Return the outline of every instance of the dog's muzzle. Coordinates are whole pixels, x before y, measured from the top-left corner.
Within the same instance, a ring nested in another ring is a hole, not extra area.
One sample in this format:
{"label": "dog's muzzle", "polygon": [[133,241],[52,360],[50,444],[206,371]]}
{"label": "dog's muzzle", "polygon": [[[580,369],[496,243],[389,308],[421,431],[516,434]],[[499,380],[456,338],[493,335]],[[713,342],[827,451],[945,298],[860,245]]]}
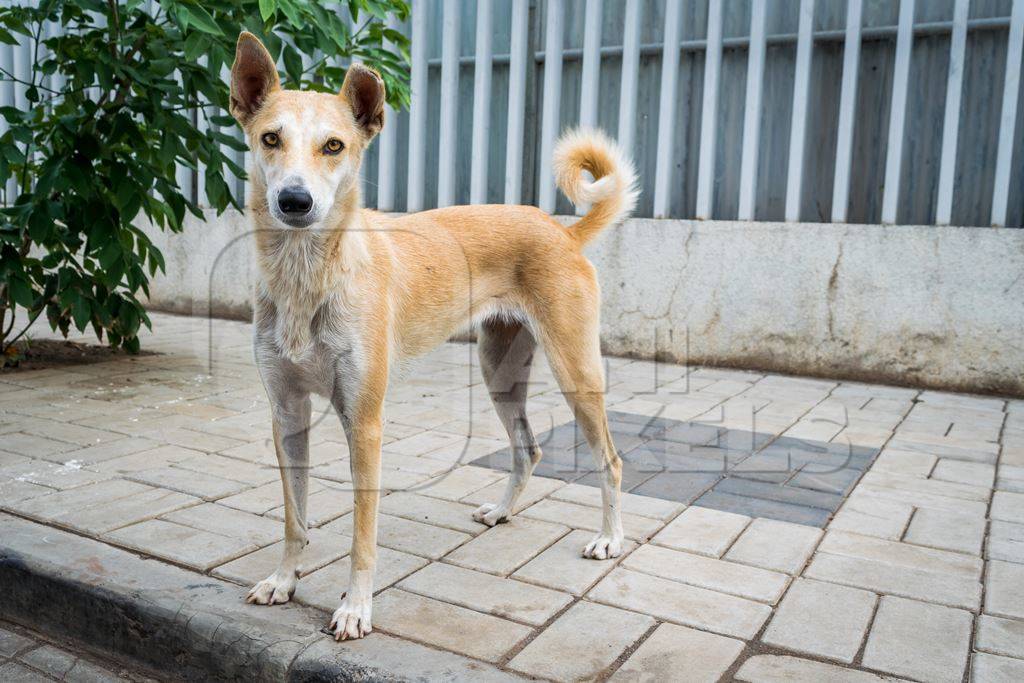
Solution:
{"label": "dog's muzzle", "polygon": [[311,222],[309,216],[314,204],[311,194],[302,186],[289,186],[279,191],[277,201],[279,210],[285,223],[299,227],[307,225]]}

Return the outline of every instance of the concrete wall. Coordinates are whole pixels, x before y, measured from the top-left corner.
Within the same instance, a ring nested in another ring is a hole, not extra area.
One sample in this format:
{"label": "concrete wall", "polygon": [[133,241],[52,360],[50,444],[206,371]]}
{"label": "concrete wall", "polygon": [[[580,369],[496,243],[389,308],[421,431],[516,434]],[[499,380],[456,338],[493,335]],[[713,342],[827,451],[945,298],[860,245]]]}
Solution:
{"label": "concrete wall", "polygon": [[[588,251],[600,274],[603,291],[602,338],[609,354],[704,364],[965,390],[1024,394],[1024,231],[1011,229],[722,222],[634,219],[606,233]],[[249,315],[254,266],[251,237],[242,215],[231,212],[205,221],[190,220],[184,235],[153,235],[166,257],[168,273],[153,280],[151,303],[155,308],[189,314],[240,317]]]}

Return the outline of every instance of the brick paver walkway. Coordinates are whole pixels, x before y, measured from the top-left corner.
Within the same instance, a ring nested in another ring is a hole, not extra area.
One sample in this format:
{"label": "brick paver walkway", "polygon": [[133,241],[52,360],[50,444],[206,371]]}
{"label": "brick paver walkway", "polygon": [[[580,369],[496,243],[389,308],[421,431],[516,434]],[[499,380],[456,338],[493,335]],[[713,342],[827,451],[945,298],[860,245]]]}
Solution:
{"label": "brick paver walkway", "polygon": [[[498,665],[508,671],[559,681],[585,678],[766,681],[875,680],[880,676],[929,681],[1020,681],[1024,670],[1024,401],[616,359],[608,358],[608,404],[626,467],[623,522],[629,542],[621,559],[603,562],[581,559],[579,552],[600,521],[600,497],[585,449],[577,453],[572,419],[542,359],[534,370],[528,409],[551,457],[537,470],[511,523],[488,529],[470,519],[476,504],[495,501],[503,489],[505,436],[483,388],[472,344],[448,344],[410,369],[389,393],[380,526],[374,629]],[[160,355],[0,376],[0,509],[240,584],[237,597],[275,568],[283,535],[282,502],[266,401],[252,363],[248,324],[156,315],[156,330],[143,344]],[[323,401],[314,401],[319,417],[312,434],[311,538],[295,600],[333,611],[347,582],[352,500],[345,436]]]}

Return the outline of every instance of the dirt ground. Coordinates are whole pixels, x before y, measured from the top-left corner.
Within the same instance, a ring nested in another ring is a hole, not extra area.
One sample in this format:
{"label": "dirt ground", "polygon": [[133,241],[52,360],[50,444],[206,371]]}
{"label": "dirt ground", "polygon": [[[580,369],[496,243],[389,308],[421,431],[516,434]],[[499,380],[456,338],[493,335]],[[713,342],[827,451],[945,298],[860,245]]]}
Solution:
{"label": "dirt ground", "polygon": [[[121,349],[115,349],[108,346],[85,344],[64,340],[33,340],[28,342],[23,341],[16,344],[17,354],[13,361],[7,360],[0,369],[0,374],[88,364],[106,361],[125,356],[130,360],[132,355]],[[153,353],[143,350],[134,356],[153,355]]]}

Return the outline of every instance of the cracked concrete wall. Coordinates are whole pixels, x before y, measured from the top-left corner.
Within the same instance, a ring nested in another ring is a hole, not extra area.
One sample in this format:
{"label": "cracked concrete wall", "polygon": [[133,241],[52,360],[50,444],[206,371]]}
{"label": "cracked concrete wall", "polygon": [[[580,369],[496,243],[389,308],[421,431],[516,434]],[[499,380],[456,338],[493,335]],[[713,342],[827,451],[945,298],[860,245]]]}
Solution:
{"label": "cracked concrete wall", "polygon": [[[598,269],[603,295],[601,331],[604,350],[610,354],[712,365],[970,391],[1024,392],[1024,230],[980,228],[765,223],[632,219],[600,236],[586,251]],[[249,316],[254,263],[247,223],[236,211],[218,217],[210,213],[206,222],[191,219],[183,235],[150,234],[166,256],[168,272],[151,283],[153,308],[194,315]]]}

